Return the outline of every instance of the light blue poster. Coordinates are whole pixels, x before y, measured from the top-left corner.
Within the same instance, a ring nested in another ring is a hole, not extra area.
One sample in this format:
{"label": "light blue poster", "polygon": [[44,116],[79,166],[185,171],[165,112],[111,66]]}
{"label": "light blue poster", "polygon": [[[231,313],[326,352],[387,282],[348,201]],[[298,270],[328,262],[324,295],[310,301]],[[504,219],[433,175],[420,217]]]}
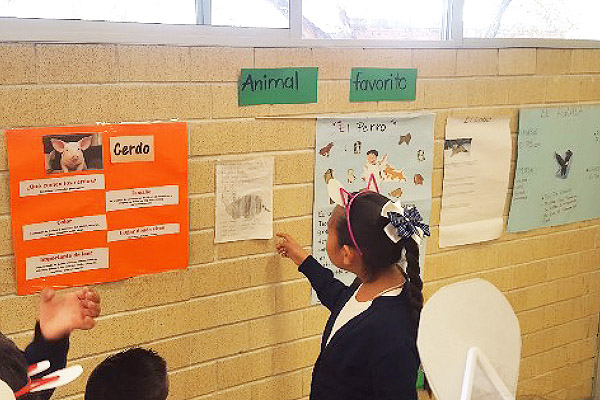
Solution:
{"label": "light blue poster", "polygon": [[508,228],[510,232],[524,231],[547,226],[553,226],[600,217],[600,106],[577,106],[534,109],[525,109],[520,111],[517,165]]}
{"label": "light blue poster", "polygon": [[[318,118],[316,124],[316,142],[313,219],[313,255],[323,265],[333,270],[337,278],[349,285],[355,278],[355,274],[341,270],[332,265],[326,253],[327,222],[335,206],[331,204],[327,189],[327,182],[334,177],[350,192],[357,192],[366,187],[371,173],[375,177],[380,192],[395,201],[400,201],[404,205],[416,205],[425,222],[429,223],[431,200],[431,183],[433,168],[433,140],[434,114],[407,114],[402,116],[353,118]],[[426,240],[421,243],[421,272],[423,271]],[[313,291],[313,303],[318,302]]]}

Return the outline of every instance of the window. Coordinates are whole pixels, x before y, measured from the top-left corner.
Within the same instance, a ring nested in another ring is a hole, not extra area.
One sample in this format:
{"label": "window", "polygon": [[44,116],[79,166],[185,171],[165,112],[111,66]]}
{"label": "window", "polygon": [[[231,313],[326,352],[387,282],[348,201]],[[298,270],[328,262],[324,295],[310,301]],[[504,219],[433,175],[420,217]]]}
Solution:
{"label": "window", "polygon": [[600,25],[596,20],[600,12],[600,0],[303,0],[0,0],[0,41],[40,41],[44,42],[161,44],[274,47],[296,46],[399,47],[511,47],[538,46],[600,47]]}
{"label": "window", "polygon": [[176,24],[196,24],[195,0],[99,0],[95,1],[85,0],[0,0],[0,16],[23,18],[61,19],[97,21],[126,22]]}
{"label": "window", "polygon": [[564,39],[583,39],[600,40],[600,26],[597,22],[597,18],[600,13],[600,1],[595,0],[465,0],[464,7],[464,37],[481,38],[541,38]]}
{"label": "window", "polygon": [[280,28],[289,28],[288,12],[290,0],[167,0],[26,0],[0,0],[0,16],[5,17],[95,21],[173,24],[200,24],[245,27]]}
{"label": "window", "polygon": [[374,39],[397,40],[442,40],[443,20],[445,7],[444,0],[422,0],[418,1],[396,0],[302,0],[303,18],[302,32],[304,38],[335,39]]}
{"label": "window", "polygon": [[245,27],[284,28],[289,28],[289,0],[213,0],[210,4],[211,25]]}

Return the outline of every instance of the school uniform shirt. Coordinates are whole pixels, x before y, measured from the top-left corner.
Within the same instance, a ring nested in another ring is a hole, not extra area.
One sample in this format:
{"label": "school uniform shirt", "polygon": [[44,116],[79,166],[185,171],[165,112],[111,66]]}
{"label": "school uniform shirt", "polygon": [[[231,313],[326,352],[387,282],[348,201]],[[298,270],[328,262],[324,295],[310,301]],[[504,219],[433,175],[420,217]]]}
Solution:
{"label": "school uniform shirt", "polygon": [[[34,339],[26,348],[24,352],[25,357],[29,365],[46,360],[50,361],[50,368],[42,373],[40,376],[44,376],[60,369],[65,368],[67,359],[67,355],[69,347],[69,341],[68,336],[64,338],[53,341],[46,340],[43,336],[38,322],[35,327]],[[49,400],[55,390],[38,391],[38,397],[42,400]]]}
{"label": "school uniform shirt", "polygon": [[375,298],[367,308],[341,326],[335,333],[331,334],[336,320],[344,306],[355,293],[361,283],[358,279],[349,287],[333,277],[333,272],[320,264],[310,255],[298,268],[308,278],[322,304],[331,311],[322,337],[321,350],[313,369],[310,400],[417,400],[416,381],[419,362],[413,324],[410,318],[410,309],[407,289],[403,290],[396,296],[382,296]]}
{"label": "school uniform shirt", "polygon": [[[354,294],[353,294],[342,308],[335,321],[327,340],[327,344],[339,329],[355,317],[359,315],[370,307],[373,300],[359,302],[356,298],[357,293],[360,288],[360,285]],[[403,288],[397,288],[381,294],[381,296],[398,296]]]}

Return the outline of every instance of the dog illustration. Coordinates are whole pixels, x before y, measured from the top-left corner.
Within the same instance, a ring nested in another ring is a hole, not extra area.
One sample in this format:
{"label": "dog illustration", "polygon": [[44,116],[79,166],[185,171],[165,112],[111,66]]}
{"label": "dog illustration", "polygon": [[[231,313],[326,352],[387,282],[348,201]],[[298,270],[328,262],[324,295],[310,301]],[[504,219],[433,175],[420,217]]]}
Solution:
{"label": "dog illustration", "polygon": [[[326,170],[323,176],[326,184],[328,184],[334,177],[333,170],[330,168]],[[334,203],[332,199],[330,199],[330,204],[334,204]]]}
{"label": "dog illustration", "polygon": [[403,192],[401,188],[397,188],[389,193],[390,196],[398,198],[402,196]]}
{"label": "dog illustration", "polygon": [[347,174],[347,179],[348,183],[353,183],[356,179],[356,175],[355,177],[354,170],[352,169],[348,169]]}
{"label": "dog illustration", "polygon": [[406,178],[402,170],[396,170],[391,166],[389,164],[385,166],[384,172],[386,175],[387,179],[391,180],[400,181],[406,181]]}
{"label": "dog illustration", "polygon": [[330,180],[334,178],[333,174],[333,170],[330,168],[326,170],[323,176],[324,176],[325,183],[328,184]]}
{"label": "dog illustration", "polygon": [[331,149],[335,143],[331,142],[319,150],[319,154],[326,157],[329,157]]}
{"label": "dog illustration", "polygon": [[406,143],[408,145],[410,144],[411,138],[411,133],[407,133],[406,135],[401,135],[398,144],[401,145],[402,143]]}

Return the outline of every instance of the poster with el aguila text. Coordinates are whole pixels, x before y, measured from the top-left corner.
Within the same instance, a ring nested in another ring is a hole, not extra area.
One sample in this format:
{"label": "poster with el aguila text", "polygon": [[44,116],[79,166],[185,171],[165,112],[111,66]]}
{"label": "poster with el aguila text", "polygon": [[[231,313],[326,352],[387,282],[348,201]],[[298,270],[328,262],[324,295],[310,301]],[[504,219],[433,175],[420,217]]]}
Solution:
{"label": "poster with el aguila text", "polygon": [[600,213],[600,106],[573,105],[557,107],[524,109],[520,111],[518,146],[518,155],[508,227],[509,232],[516,232],[598,218]]}
{"label": "poster with el aguila text", "polygon": [[189,255],[189,223],[187,193],[187,132],[185,123],[155,123],[19,129],[6,131],[10,184],[17,295],[39,292],[44,286],[57,288],[114,281],[137,275],[187,267]]}

